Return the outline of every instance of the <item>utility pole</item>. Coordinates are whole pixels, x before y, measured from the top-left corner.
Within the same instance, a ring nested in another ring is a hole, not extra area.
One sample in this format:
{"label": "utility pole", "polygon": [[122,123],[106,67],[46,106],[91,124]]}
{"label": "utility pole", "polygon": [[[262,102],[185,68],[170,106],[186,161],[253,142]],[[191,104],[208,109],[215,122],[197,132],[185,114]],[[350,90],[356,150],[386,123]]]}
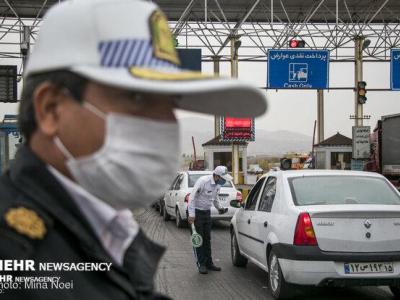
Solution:
{"label": "utility pole", "polygon": [[318,143],[322,142],[324,139],[324,90],[320,89],[318,90],[317,91],[317,114],[318,134]]}
{"label": "utility pole", "polygon": [[[239,41],[238,36],[231,36],[231,77],[234,78],[238,78],[238,50],[241,44],[240,39]],[[239,144],[237,143],[233,143],[232,146],[232,172],[234,184],[239,184],[239,174],[240,176],[239,169],[239,161],[240,163],[239,154]]]}
{"label": "utility pole", "polygon": [[238,36],[231,36],[231,77],[234,78],[238,78],[238,50],[241,45],[241,41],[238,38]]}
{"label": "utility pole", "polygon": [[358,82],[363,80],[363,50],[364,42],[365,38],[362,36],[356,36],[355,39],[355,88],[356,86],[355,93],[355,126],[363,126],[363,104],[359,103],[357,90]]}
{"label": "utility pole", "polygon": [[30,41],[31,27],[29,26],[25,26],[24,24],[20,39],[20,49],[22,57],[22,62],[24,68],[29,54],[30,45]]}
{"label": "utility pole", "polygon": [[[214,71],[214,76],[215,76],[219,77],[220,73],[220,62],[221,56],[217,56],[217,55],[212,57],[213,61]],[[214,118],[214,129],[215,127],[214,133],[215,138],[221,134],[220,125],[221,127],[221,116],[215,115]]]}

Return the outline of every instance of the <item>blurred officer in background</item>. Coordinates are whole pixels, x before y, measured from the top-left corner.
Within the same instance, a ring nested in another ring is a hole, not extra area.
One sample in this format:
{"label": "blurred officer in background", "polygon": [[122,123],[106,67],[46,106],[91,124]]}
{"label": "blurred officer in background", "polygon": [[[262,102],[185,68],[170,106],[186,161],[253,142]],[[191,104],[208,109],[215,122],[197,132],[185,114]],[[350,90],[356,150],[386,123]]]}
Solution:
{"label": "blurred officer in background", "polygon": [[145,236],[132,216],[131,209],[149,205],[162,195],[172,180],[178,168],[179,148],[179,130],[174,110],[178,108],[197,112],[244,117],[263,115],[266,109],[265,97],[258,89],[240,82],[210,77],[180,69],[173,38],[164,15],[155,4],[149,1],[121,0],[93,0],[89,1],[66,1],[56,5],[48,11],[40,27],[40,33],[24,72],[24,84],[18,124],[26,142],[18,151],[14,164],[0,180],[0,259],[29,259],[38,262],[112,262],[112,269],[107,272],[27,272],[29,276],[59,276],[62,282],[73,281],[73,289],[28,289],[8,290],[1,295],[1,299],[155,299],[153,279],[164,248],[152,242]]}
{"label": "blurred officer in background", "polygon": [[193,189],[189,197],[188,216],[188,223],[193,224],[194,222],[197,233],[201,235],[203,239],[203,243],[201,247],[195,248],[198,268],[201,274],[207,274],[208,270],[217,271],[221,271],[221,268],[214,265],[211,253],[211,228],[212,224],[210,208],[213,204],[220,214],[227,213],[228,209],[221,206],[218,199],[218,195],[221,187],[228,181],[232,181],[232,177],[228,174],[228,169],[224,166],[217,166],[211,175],[206,175],[199,178],[195,184]]}

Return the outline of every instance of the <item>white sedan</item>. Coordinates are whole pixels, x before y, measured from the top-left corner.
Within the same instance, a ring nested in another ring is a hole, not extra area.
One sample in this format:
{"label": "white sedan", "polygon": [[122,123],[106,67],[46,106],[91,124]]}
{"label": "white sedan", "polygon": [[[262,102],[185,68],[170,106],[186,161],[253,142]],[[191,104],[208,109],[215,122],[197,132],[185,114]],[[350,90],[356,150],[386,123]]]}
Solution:
{"label": "white sedan", "polygon": [[240,208],[231,221],[231,247],[232,261],[235,266],[246,266],[248,259],[267,272],[269,290],[276,299],[284,298],[293,294],[293,285],[338,286],[367,285],[371,286],[384,285],[388,286],[396,296],[400,296],[400,194],[387,179],[376,173],[322,170],[300,170],[298,171],[273,171],[261,177],[249,194],[245,205],[232,200],[231,205]]}
{"label": "white sedan", "polygon": [[[190,192],[191,192],[197,180],[201,177],[207,175],[211,175],[213,171],[188,171],[184,172],[180,172],[175,179],[170,188],[164,195],[164,196],[160,203],[161,212],[165,221],[169,220],[171,217],[175,218],[177,227],[183,227],[187,219],[187,215],[186,215]],[[237,209],[230,206],[229,204],[231,200],[235,200],[242,201],[242,196],[241,192],[237,190],[231,181],[227,181],[224,186],[221,187],[218,197],[222,206],[228,208],[228,212],[222,215],[220,215],[213,205],[211,208],[211,216],[212,220],[225,220],[230,221]]]}

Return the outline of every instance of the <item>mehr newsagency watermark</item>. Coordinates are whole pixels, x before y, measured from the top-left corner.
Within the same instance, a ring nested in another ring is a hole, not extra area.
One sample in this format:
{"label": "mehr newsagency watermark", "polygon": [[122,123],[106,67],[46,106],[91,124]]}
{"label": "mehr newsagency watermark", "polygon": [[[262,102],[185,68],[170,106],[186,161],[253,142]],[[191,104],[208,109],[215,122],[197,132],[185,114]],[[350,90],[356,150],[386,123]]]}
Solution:
{"label": "mehr newsagency watermark", "polygon": [[[64,280],[63,277],[64,272],[109,272],[112,266],[112,263],[102,262],[48,262],[35,263],[35,260],[0,260],[0,294],[13,290],[70,290],[74,289],[74,282],[72,279]],[[46,273],[51,272],[52,276],[39,276],[40,272]],[[15,275],[15,272],[24,272],[24,276]],[[28,276],[29,272],[34,272],[35,276]],[[52,274],[57,274],[60,276],[55,276]],[[7,272],[13,273],[8,275]]]}

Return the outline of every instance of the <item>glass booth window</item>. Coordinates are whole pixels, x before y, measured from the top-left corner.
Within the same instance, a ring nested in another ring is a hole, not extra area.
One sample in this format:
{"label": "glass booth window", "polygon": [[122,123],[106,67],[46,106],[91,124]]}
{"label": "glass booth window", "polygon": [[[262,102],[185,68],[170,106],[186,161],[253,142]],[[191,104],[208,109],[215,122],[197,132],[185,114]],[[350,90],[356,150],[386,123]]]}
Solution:
{"label": "glass booth window", "polygon": [[[222,165],[226,166],[229,172],[232,172],[232,152],[214,152],[214,164],[213,169],[218,166],[221,165]],[[239,172],[243,172],[242,163],[242,152],[240,152],[239,155]]]}

